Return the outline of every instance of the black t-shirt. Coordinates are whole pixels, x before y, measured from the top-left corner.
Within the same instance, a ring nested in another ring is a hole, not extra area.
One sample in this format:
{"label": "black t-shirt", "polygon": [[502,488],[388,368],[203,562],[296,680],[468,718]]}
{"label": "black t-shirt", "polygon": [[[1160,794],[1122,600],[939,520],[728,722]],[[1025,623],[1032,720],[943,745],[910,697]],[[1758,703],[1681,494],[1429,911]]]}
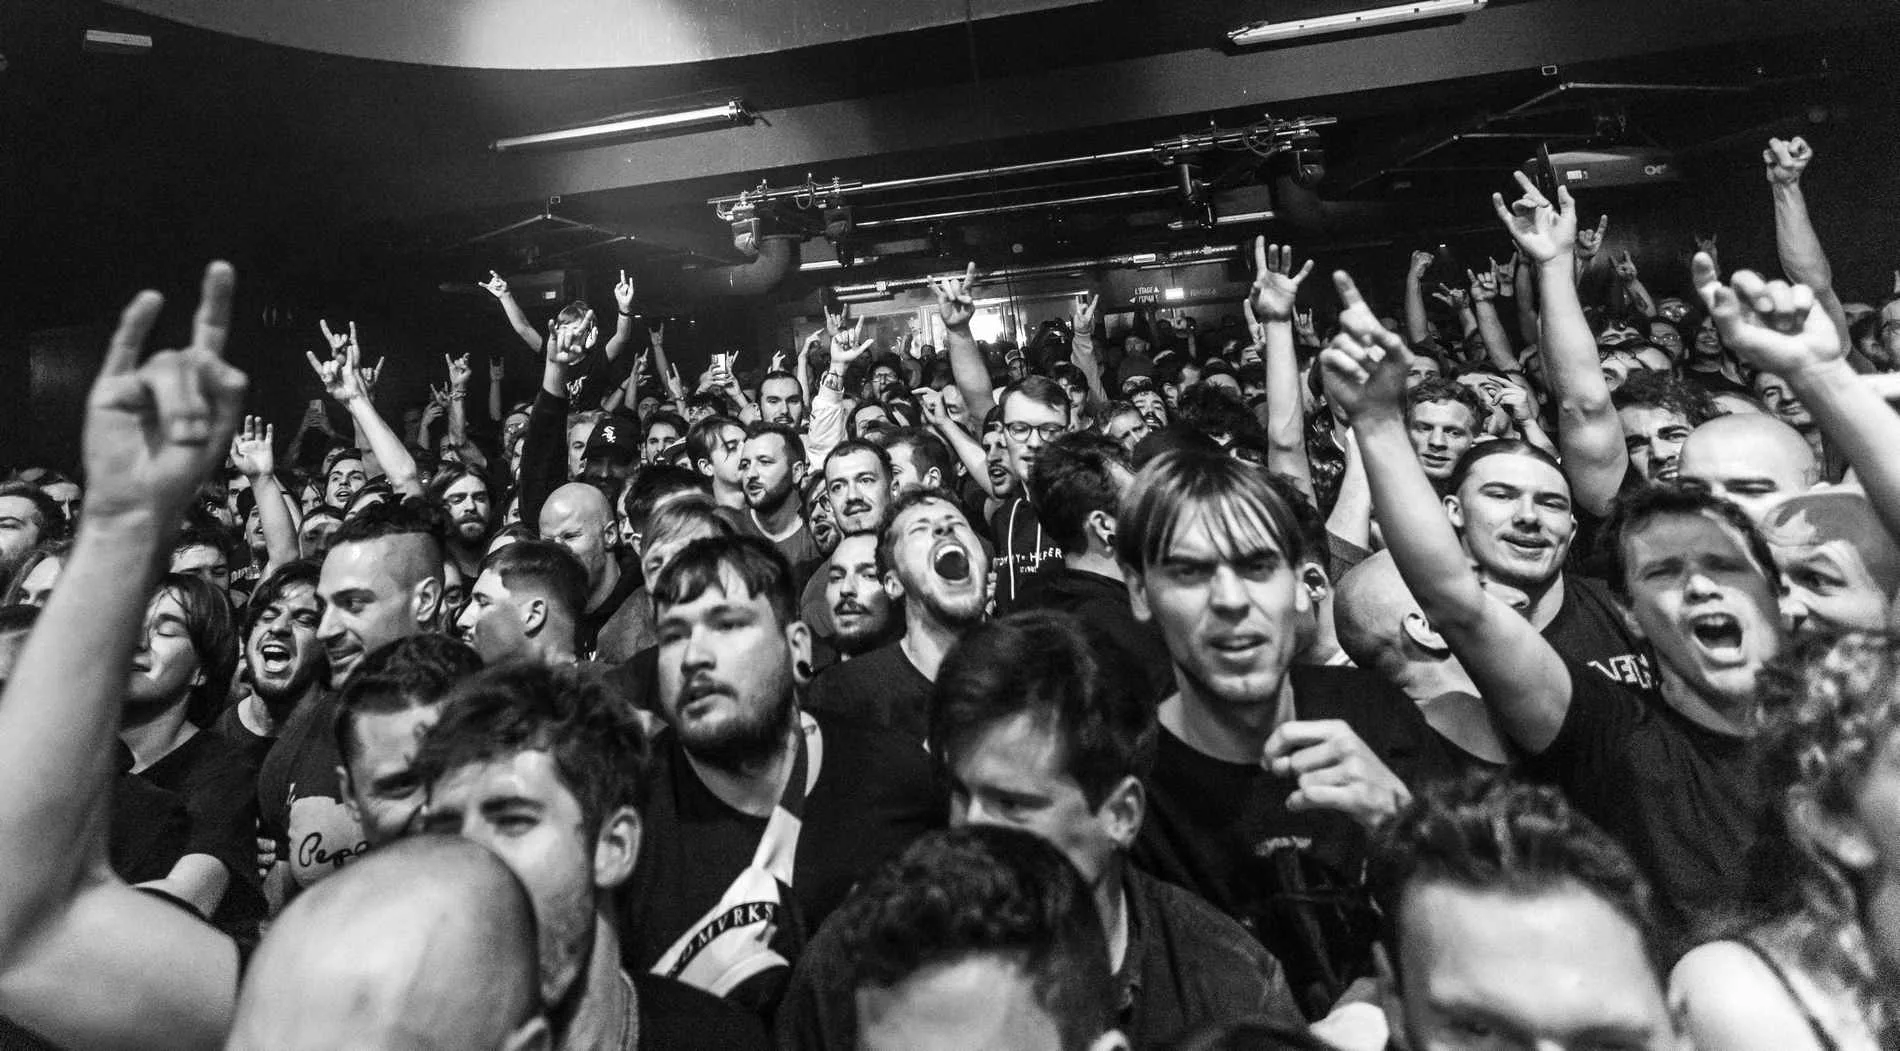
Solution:
{"label": "black t-shirt", "polygon": [[[1371,974],[1371,946],[1378,928],[1364,880],[1368,835],[1353,819],[1335,812],[1290,812],[1284,802],[1295,786],[1291,780],[1271,775],[1257,762],[1229,763],[1200,753],[1163,728],[1149,789],[1150,809],[1132,857],[1146,872],[1195,892],[1248,928],[1284,964],[1294,994],[1310,1017],[1321,1017],[1348,983]],[[1446,747],[1410,699],[1371,673],[1352,668],[1296,666],[1288,670],[1299,720],[1343,719],[1382,761],[1414,791],[1430,780],[1452,775],[1457,769]]]}
{"label": "black t-shirt", "polygon": [[609,361],[602,348],[596,347],[588,352],[583,360],[568,370],[566,381],[570,412],[578,412],[599,410],[605,397],[616,387],[624,383],[631,365],[623,367],[619,361]]}
{"label": "black t-shirt", "polygon": [[1034,509],[1027,500],[1017,496],[1003,504],[990,519],[990,536],[996,548],[992,559],[996,608],[999,615],[1015,611],[1028,591],[1048,573],[1061,564],[1061,551],[1055,541],[1042,527]]}
{"label": "black t-shirt", "polygon": [[261,813],[263,834],[279,841],[279,858],[288,862],[293,889],[302,890],[365,852],[369,848],[361,824],[347,807],[337,771],[342,761],[336,747],[333,728],[339,705],[337,693],[328,692],[293,715],[267,756],[256,781],[256,794]]}
{"label": "black t-shirt", "polygon": [[904,652],[900,642],[894,642],[849,661],[829,667],[812,681],[805,696],[810,711],[833,713],[902,733],[920,743],[927,738],[933,683],[919,671]]}
{"label": "black t-shirt", "polygon": [[237,749],[214,732],[202,730],[139,773],[148,782],[183,798],[190,824],[186,853],[210,855],[224,865],[229,875],[228,887],[211,919],[221,930],[239,939],[254,938],[266,911],[256,864],[256,834],[258,826],[257,768]]}
{"label": "black t-shirt", "polygon": [[1645,694],[1653,694],[1654,682],[1646,647],[1630,631],[1617,610],[1607,585],[1595,579],[1566,573],[1564,580],[1565,598],[1555,618],[1540,632],[1562,658],[1588,666],[1608,680]]}
{"label": "black t-shirt", "polygon": [[261,768],[276,739],[258,734],[245,724],[239,712],[245,702],[241,701],[224,709],[213,722],[210,728],[239,750],[255,766]]}
{"label": "black t-shirt", "polygon": [[1043,584],[1025,592],[1021,607],[1065,611],[1103,630],[1119,649],[1132,655],[1148,674],[1154,699],[1158,701],[1174,691],[1173,664],[1160,630],[1152,623],[1144,623],[1135,618],[1123,579],[1074,569],[1059,563],[1043,575]]}
{"label": "black t-shirt", "polygon": [[1757,786],[1750,772],[1748,741],[1699,727],[1665,704],[1652,702],[1572,663],[1571,702],[1558,736],[1543,752],[1522,764],[1523,775],[1559,786],[1576,807],[1622,844],[1649,876],[1674,934],[1721,922],[1740,901],[1746,874],[1745,859],[1756,836],[1754,821]]}
{"label": "black t-shirt", "polygon": [[639,1008],[639,1047],[663,1051],[678,1048],[716,1048],[722,1051],[765,1051],[772,1046],[758,1017],[685,983],[644,972],[632,972],[631,977],[637,992]]}
{"label": "black t-shirt", "polygon": [[[944,826],[948,805],[934,782],[927,754],[917,742],[889,731],[830,714],[814,713],[824,741],[818,780],[805,802],[793,871],[793,891],[801,929],[784,931],[774,946],[795,952],[858,881],[925,831]],[[714,796],[692,769],[675,734],[667,729],[656,738],[649,780],[652,793],[640,857],[629,888],[622,939],[627,967],[647,972],[697,920],[716,905],[730,884],[751,862],[768,820],[741,813]]]}
{"label": "black t-shirt", "polygon": [[123,772],[114,782],[109,820],[108,853],[110,866],[125,882],[135,884],[164,878],[184,855],[190,852],[191,821],[184,799],[177,793],[161,788],[137,775]]}

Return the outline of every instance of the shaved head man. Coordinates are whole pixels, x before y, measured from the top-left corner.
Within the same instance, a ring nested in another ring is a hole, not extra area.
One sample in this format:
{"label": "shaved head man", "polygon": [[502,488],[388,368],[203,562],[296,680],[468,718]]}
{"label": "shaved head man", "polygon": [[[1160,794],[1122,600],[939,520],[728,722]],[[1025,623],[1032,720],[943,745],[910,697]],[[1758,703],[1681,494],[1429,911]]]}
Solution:
{"label": "shaved head man", "polygon": [[1820,467],[1810,444],[1799,432],[1780,419],[1763,414],[1738,414],[1714,418],[1697,427],[1682,445],[1679,461],[1679,477],[1701,481],[1715,492],[1742,507],[1757,523],[1777,501],[1808,491],[1820,480]]}
{"label": "shaved head man", "polygon": [[535,921],[528,895],[498,856],[471,841],[449,836],[420,836],[383,847],[342,874],[302,894],[273,924],[246,974],[227,1051],[535,1051],[550,1047],[549,1030],[540,1013]]}
{"label": "shaved head man", "polygon": [[586,599],[577,644],[581,654],[591,656],[604,629],[631,591],[632,578],[622,572],[617,553],[621,540],[616,516],[606,496],[591,484],[571,483],[556,489],[540,511],[538,526],[541,538],[562,545],[580,562],[587,575]]}
{"label": "shaved head man", "polygon": [[1497,732],[1471,678],[1428,619],[1405,584],[1389,552],[1377,552],[1342,576],[1335,589],[1335,615],[1339,644],[1357,667],[1379,673],[1418,705],[1432,729],[1467,755],[1498,767],[1510,761],[1511,753]]}

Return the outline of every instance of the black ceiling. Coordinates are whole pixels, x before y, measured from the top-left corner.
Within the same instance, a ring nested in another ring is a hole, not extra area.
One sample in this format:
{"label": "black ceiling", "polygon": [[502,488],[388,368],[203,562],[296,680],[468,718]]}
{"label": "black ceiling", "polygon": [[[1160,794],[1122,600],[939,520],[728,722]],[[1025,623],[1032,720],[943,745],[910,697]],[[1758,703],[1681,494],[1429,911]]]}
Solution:
{"label": "black ceiling", "polygon": [[[1029,83],[1046,71],[1079,71],[1112,89],[1122,68],[1172,56],[1178,69],[1220,71],[1230,59],[1223,34],[1245,22],[1365,6],[1362,0],[1113,0],[908,34],[683,67],[557,72],[440,69],[319,55],[181,27],[100,3],[33,0],[0,8],[7,182],[19,253],[10,253],[30,324],[112,301],[159,270],[214,254],[235,255],[284,284],[365,265],[367,255],[409,254],[531,215],[539,194],[497,195],[496,159],[481,148],[492,137],[565,125],[672,97],[735,93],[769,113],[857,100],[967,95],[976,106],[986,85]],[[1267,100],[1210,91],[1198,113],[1047,130],[1023,137],[1000,121],[978,143],[880,150],[874,133],[813,173],[865,180],[1133,147],[1204,126],[1315,112],[1341,119],[1325,136],[1332,172],[1377,172],[1420,144],[1544,91],[1555,79],[1524,62],[1483,75],[1342,94],[1323,80]],[[1564,67],[1558,79],[1745,84],[1805,77],[1731,98],[1634,97],[1612,107],[1629,134],[1692,150],[1827,101],[1839,107],[1891,88],[1885,33],[1767,36],[1649,54],[1634,40],[1626,57]],[[726,236],[703,199],[768,181],[799,182],[814,165],[753,170],[741,158],[698,177],[570,195],[560,214],[703,250]],[[1339,203],[1396,207],[1418,226],[1462,221],[1472,202],[1452,202],[1426,175],[1404,190],[1377,179]],[[157,43],[150,55],[82,54],[80,33],[93,26],[151,32]],[[432,171],[427,199],[379,209],[379,185],[395,200],[418,157],[448,157],[449,176]],[[1136,167],[1065,173],[1062,178],[1103,186],[1163,177]],[[1512,147],[1435,154],[1432,163],[1471,166],[1509,164]],[[988,223],[995,237],[1036,229],[1047,217],[1020,215]],[[1593,103],[1537,124],[1597,123],[1605,107]],[[1107,240],[1123,235],[1114,223],[1077,217]],[[651,145],[654,151],[692,151],[702,144],[684,138]],[[1341,180],[1328,178],[1321,196],[1342,199]],[[1775,5],[1746,3],[1758,20]]]}

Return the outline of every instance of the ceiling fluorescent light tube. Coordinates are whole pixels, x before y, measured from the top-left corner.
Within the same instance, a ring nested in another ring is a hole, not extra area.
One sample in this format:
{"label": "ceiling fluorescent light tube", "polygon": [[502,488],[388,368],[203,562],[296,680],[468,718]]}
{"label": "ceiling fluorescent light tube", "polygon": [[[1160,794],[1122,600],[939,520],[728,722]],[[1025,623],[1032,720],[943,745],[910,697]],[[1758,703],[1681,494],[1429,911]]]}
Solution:
{"label": "ceiling fluorescent light tube", "polygon": [[749,123],[753,116],[741,100],[732,100],[722,104],[667,113],[650,114],[575,128],[498,139],[491,143],[491,150],[505,151],[543,147],[586,147],[629,136],[659,134]]}
{"label": "ceiling fluorescent light tube", "polygon": [[1236,46],[1254,45],[1304,37],[1365,30],[1407,22],[1466,15],[1484,8],[1489,0],[1421,0],[1417,2],[1285,22],[1261,22],[1232,31],[1227,35]]}

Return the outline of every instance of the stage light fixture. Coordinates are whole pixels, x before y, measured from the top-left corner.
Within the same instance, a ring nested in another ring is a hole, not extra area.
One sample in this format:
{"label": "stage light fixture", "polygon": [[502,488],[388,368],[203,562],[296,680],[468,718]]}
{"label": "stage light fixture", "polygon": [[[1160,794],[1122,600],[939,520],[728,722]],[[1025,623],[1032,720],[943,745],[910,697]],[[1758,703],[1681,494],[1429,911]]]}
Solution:
{"label": "stage light fixture", "polygon": [[1231,31],[1228,35],[1235,46],[1250,46],[1306,37],[1359,31],[1414,21],[1462,16],[1484,9],[1489,0],[1419,0],[1417,2],[1282,22],[1263,21]]}
{"label": "stage light fixture", "polygon": [[574,128],[496,139],[489,148],[498,152],[542,148],[581,148],[601,145],[624,138],[669,134],[752,123],[754,115],[741,100],[734,99],[721,104],[677,111],[646,114]]}

